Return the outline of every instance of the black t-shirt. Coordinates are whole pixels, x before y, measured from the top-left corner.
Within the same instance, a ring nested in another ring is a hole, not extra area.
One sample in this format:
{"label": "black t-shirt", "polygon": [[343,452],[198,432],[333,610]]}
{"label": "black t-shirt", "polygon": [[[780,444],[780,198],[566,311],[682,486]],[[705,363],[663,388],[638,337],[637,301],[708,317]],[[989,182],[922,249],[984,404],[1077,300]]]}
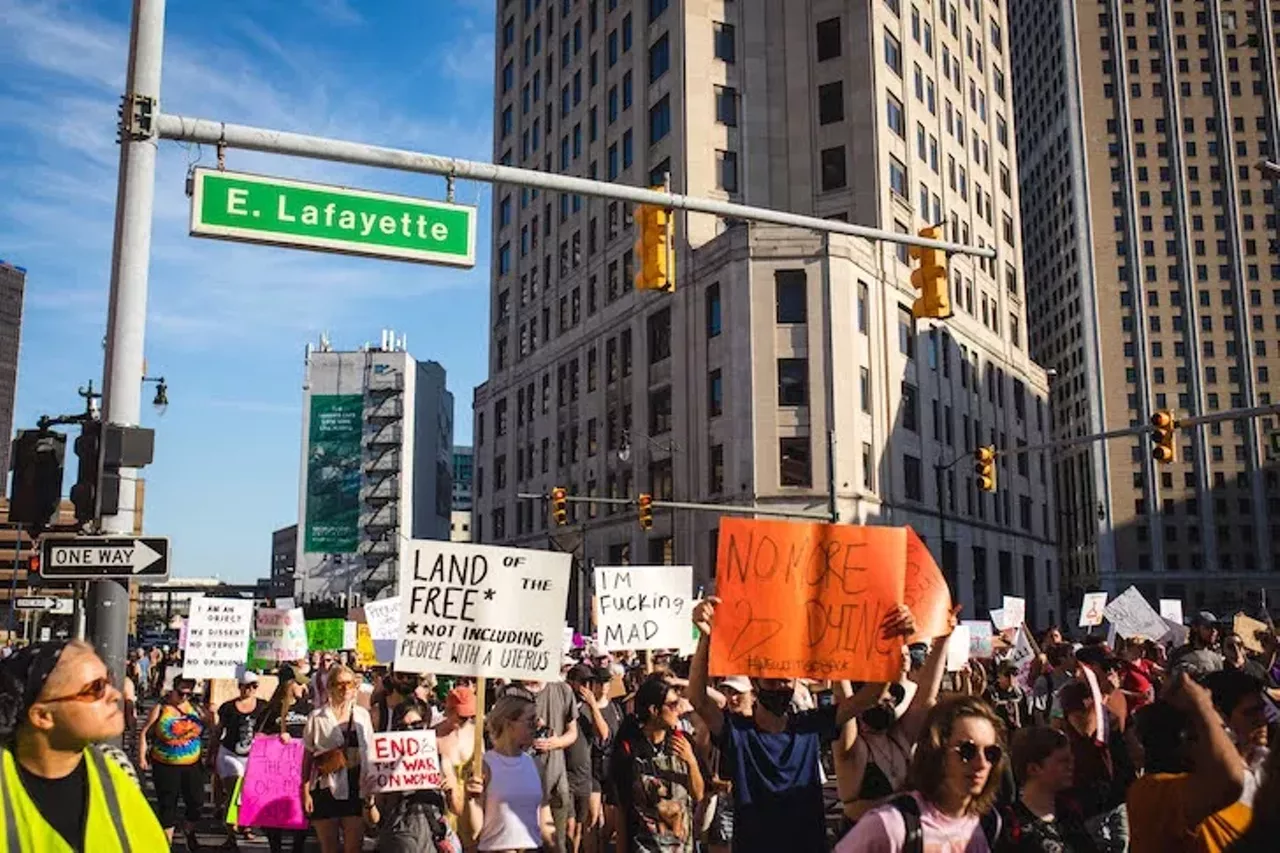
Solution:
{"label": "black t-shirt", "polygon": [[[285,716],[285,730],[293,738],[301,738],[308,718],[312,712],[313,708],[309,696],[305,695],[291,706]],[[278,712],[267,715],[262,722],[261,733],[271,735],[280,735],[280,716]]]}
{"label": "black t-shirt", "polygon": [[256,725],[267,704],[263,699],[256,699],[254,710],[246,714],[240,711],[236,706],[236,700],[230,700],[224,703],[218,708],[217,715],[223,729],[221,745],[230,752],[242,756],[247,756],[251,751]]}
{"label": "black t-shirt", "polygon": [[1055,818],[1052,822],[1042,821],[1019,800],[1003,811],[1001,836],[996,847],[997,853],[1096,853],[1097,848],[1086,830],[1079,814],[1064,804],[1059,804],[1055,809]]}
{"label": "black t-shirt", "polygon": [[31,773],[15,760],[21,782],[26,792],[43,818],[67,843],[77,853],[85,850],[85,829],[88,801],[88,778],[85,762],[83,759],[73,772],[59,779],[48,779]]}
{"label": "black t-shirt", "polygon": [[592,740],[596,734],[591,709],[584,703],[579,702],[577,711],[578,737],[566,751],[565,760],[570,789],[574,796],[586,796],[591,792],[592,784],[591,760],[592,750]]}

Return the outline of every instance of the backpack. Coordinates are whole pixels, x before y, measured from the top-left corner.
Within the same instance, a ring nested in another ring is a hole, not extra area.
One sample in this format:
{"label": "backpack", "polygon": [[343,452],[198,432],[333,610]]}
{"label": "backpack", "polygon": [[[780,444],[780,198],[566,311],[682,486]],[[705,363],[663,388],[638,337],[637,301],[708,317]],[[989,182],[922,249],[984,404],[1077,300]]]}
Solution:
{"label": "backpack", "polygon": [[[919,805],[913,795],[906,793],[896,797],[889,802],[903,817],[905,832],[902,853],[924,853],[923,832]],[[1002,828],[1001,818],[997,810],[993,808],[981,817],[980,824],[990,850],[994,850]]]}

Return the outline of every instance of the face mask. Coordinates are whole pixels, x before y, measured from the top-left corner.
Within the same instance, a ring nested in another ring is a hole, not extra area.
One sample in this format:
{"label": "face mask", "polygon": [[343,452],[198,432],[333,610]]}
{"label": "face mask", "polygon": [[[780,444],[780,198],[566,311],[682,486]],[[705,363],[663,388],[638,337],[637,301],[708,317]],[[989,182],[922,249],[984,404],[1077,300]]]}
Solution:
{"label": "face mask", "polygon": [[794,696],[794,687],[766,689],[757,689],[757,701],[765,709],[776,716],[782,716],[788,712]]}
{"label": "face mask", "polygon": [[870,730],[878,732],[886,731],[895,722],[896,716],[892,708],[882,705],[877,705],[862,713],[860,720]]}

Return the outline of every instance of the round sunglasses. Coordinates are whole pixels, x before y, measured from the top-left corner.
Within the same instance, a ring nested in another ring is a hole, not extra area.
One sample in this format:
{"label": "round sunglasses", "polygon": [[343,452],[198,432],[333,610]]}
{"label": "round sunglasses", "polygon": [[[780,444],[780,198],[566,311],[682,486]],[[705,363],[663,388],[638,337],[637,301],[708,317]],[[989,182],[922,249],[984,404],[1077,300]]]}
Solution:
{"label": "round sunglasses", "polygon": [[1003,756],[1003,749],[998,743],[980,747],[972,741],[964,741],[952,747],[962,762],[967,763],[973,762],[981,753],[989,764],[994,765],[998,763]]}
{"label": "round sunglasses", "polygon": [[47,703],[55,703],[71,701],[89,703],[96,702],[103,699],[112,685],[110,679],[104,676],[90,682],[75,693],[39,701]]}

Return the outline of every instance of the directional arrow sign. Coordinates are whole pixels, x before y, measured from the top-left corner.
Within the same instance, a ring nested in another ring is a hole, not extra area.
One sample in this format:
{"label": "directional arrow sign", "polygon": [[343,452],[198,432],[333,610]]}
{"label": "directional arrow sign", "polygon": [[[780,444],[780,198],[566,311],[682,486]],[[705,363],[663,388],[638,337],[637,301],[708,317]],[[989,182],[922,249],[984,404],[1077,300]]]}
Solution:
{"label": "directional arrow sign", "polygon": [[57,537],[42,539],[42,556],[39,573],[43,578],[51,580],[77,580],[145,578],[149,581],[167,578],[169,571],[168,558],[169,542],[166,538],[102,537]]}
{"label": "directional arrow sign", "polygon": [[51,597],[17,597],[14,602],[16,609],[21,610],[50,610],[57,606],[59,599]]}

